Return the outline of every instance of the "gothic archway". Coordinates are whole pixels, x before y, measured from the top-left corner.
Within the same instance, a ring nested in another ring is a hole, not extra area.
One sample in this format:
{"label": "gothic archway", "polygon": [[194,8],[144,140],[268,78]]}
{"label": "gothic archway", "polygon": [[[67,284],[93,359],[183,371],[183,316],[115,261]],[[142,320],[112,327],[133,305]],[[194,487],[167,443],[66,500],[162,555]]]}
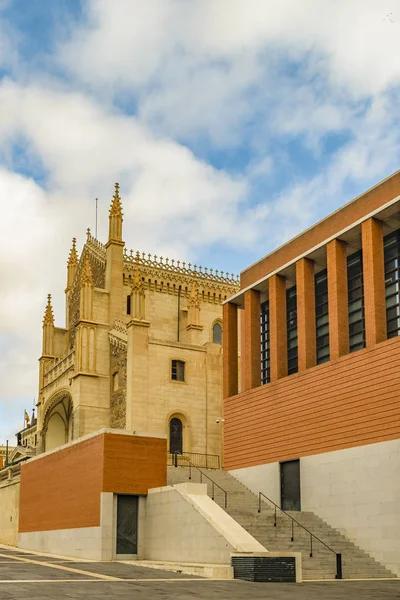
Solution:
{"label": "gothic archway", "polygon": [[44,419],[43,433],[44,445],[44,451],[48,451],[63,445],[72,440],[73,434],[73,405],[71,396],[65,393],[56,397],[48,406]]}

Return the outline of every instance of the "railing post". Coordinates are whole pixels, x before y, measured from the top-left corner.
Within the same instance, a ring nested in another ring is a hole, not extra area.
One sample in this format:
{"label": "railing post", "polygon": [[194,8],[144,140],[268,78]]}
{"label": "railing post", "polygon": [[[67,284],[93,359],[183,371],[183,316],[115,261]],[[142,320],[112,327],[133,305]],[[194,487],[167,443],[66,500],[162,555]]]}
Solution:
{"label": "railing post", "polygon": [[277,508],[275,505],[274,518],[274,527],[278,526],[277,525]]}
{"label": "railing post", "polygon": [[214,481],[212,484],[212,500],[214,500]]}
{"label": "railing post", "polygon": [[227,493],[226,491],[224,492],[225,496],[225,510],[227,507]]}
{"label": "railing post", "polygon": [[341,553],[337,553],[336,556],[336,579],[342,579],[342,555]]}
{"label": "railing post", "polygon": [[262,512],[261,511],[261,493],[259,493],[259,500],[258,513]]}
{"label": "railing post", "polygon": [[291,541],[294,541],[294,521],[292,518],[292,528]]}
{"label": "railing post", "polygon": [[313,555],[312,539],[312,535],[310,532],[310,557],[314,556]]}
{"label": "railing post", "polygon": [[192,467],[190,462],[189,464],[189,480],[193,479],[192,478]]}

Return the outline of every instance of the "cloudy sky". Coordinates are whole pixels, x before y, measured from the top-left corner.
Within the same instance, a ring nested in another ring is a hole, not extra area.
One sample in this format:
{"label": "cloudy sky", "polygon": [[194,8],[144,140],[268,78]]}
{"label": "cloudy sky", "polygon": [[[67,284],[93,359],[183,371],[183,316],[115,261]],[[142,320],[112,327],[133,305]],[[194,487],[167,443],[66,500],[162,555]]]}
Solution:
{"label": "cloudy sky", "polygon": [[127,247],[237,272],[400,167],[400,11],[398,0],[103,0],[0,0],[0,444],[22,426],[24,408],[30,409],[37,392],[37,364],[41,343],[41,324],[47,293],[53,293],[57,326],[64,326],[65,264],[73,235],[81,248],[87,227],[95,228],[95,197],[99,198],[99,238],[105,241],[108,209],[115,181],[120,181],[125,215],[124,236]]}

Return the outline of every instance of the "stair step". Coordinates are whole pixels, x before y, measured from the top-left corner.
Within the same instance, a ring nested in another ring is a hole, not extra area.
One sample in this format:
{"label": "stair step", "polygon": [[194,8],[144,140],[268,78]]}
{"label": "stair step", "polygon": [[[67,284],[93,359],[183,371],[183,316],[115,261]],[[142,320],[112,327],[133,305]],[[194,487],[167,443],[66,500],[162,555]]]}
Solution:
{"label": "stair step", "polygon": [[[308,511],[300,512],[288,511],[289,515],[304,527],[294,524],[294,541],[290,540],[292,524],[288,517],[277,510],[277,524],[274,528],[274,507],[263,499],[260,514],[258,510],[259,504],[258,496],[227,472],[217,470],[201,469],[206,475],[227,492],[229,504],[225,510],[224,495],[217,485],[214,486],[214,501],[229,514],[256,539],[270,551],[298,551],[302,553],[303,579],[334,579],[336,572],[336,559],[333,553],[314,538],[313,543],[313,557],[309,557],[310,547],[310,534],[303,527],[309,530],[335,551],[342,554],[343,574],[344,579],[373,578],[389,578],[395,575],[336,530],[332,528],[316,515]],[[168,467],[168,484],[189,482],[189,469]],[[200,483],[200,473],[193,468],[191,482]],[[212,483],[203,476],[203,483],[207,483],[207,494],[212,495]]]}

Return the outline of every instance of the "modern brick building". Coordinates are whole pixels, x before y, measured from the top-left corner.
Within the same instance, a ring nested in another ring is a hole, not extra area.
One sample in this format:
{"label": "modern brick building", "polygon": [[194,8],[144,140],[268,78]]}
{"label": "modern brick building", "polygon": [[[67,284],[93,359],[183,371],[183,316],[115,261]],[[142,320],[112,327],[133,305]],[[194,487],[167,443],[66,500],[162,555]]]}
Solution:
{"label": "modern brick building", "polygon": [[[245,270],[241,275],[241,290],[224,304],[224,466],[255,492],[262,492],[286,509],[312,511],[345,534],[376,558],[399,574],[400,553],[400,327],[400,173],[399,171]],[[241,386],[238,385],[238,331],[241,327],[242,338]],[[239,313],[242,325],[238,327]]]}

